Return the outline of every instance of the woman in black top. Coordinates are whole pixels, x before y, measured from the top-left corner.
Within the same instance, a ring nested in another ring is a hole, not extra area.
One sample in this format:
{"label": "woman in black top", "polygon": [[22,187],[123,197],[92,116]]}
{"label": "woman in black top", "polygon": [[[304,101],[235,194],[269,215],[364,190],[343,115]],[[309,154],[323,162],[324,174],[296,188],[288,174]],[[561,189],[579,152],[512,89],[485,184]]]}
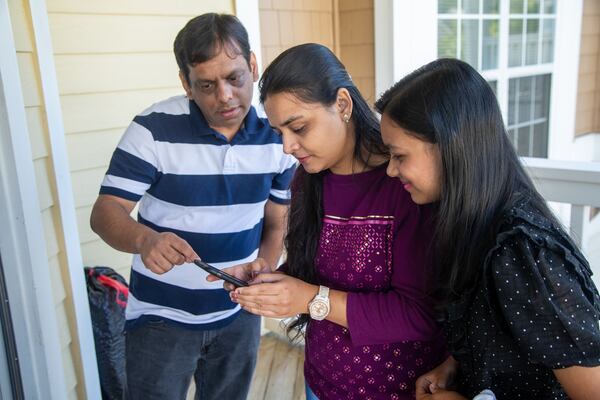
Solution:
{"label": "woman in black top", "polygon": [[416,389],[417,399],[471,399],[487,388],[499,399],[600,399],[600,298],[591,278],[591,270],[586,260],[549,210],[524,170],[507,136],[495,96],[485,80],[469,65],[458,60],[442,59],[426,65],[398,82],[377,101],[376,107],[382,115],[381,129],[383,138],[392,153],[387,173],[402,180],[416,204],[436,203],[437,215],[433,254],[441,270],[437,273],[450,355],[444,363],[418,380]]}

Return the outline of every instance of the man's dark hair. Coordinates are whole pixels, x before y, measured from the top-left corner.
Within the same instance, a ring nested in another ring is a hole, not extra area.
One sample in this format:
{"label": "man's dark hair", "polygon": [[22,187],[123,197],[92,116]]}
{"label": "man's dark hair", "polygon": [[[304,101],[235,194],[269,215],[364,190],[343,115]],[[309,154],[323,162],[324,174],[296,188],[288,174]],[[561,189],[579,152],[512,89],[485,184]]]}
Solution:
{"label": "man's dark hair", "polygon": [[191,19],[178,34],[174,42],[174,52],[179,67],[189,84],[190,66],[210,60],[223,50],[232,58],[241,54],[250,65],[250,46],[247,32],[239,19],[232,15],[227,14],[207,13]]}

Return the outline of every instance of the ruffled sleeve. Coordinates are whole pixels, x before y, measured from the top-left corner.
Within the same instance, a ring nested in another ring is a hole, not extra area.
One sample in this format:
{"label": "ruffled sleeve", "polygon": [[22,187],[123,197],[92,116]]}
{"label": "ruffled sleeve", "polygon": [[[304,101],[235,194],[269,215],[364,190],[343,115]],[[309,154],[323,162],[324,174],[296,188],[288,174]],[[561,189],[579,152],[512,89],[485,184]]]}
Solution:
{"label": "ruffled sleeve", "polygon": [[590,277],[591,273],[586,261],[574,247],[558,233],[524,230],[511,233],[490,255],[489,280],[492,306],[498,310],[503,317],[500,325],[505,327],[515,339],[522,352],[534,363],[538,363],[552,369],[574,366],[600,366],[600,329],[599,325],[600,307],[598,293]]}

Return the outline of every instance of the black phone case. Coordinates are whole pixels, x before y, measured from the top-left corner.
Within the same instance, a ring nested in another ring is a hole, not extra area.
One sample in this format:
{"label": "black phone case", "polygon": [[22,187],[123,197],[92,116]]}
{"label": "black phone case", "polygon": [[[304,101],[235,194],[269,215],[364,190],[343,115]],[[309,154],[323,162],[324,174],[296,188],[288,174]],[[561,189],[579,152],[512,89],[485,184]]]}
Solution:
{"label": "black phone case", "polygon": [[248,283],[233,276],[222,271],[217,268],[206,263],[198,259],[199,260],[194,260],[194,264],[201,268],[207,272],[224,280],[225,281],[230,283],[238,287],[243,287],[248,286]]}

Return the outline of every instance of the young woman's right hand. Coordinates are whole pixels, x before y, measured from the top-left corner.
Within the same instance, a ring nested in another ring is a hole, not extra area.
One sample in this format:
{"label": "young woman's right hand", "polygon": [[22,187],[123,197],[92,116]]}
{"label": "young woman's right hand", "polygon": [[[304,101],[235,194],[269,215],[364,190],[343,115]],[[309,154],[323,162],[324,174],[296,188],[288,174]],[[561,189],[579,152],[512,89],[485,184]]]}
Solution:
{"label": "young woman's right hand", "polygon": [[[261,273],[270,273],[273,271],[265,259],[259,257],[253,261],[248,263],[239,264],[231,267],[225,268],[222,271],[234,276],[237,278],[247,282],[253,279]],[[236,288],[232,283],[224,282],[223,286],[225,290],[232,291]],[[211,282],[219,280],[221,278],[209,274],[206,279]]]}
{"label": "young woman's right hand", "polygon": [[417,400],[430,398],[430,395],[435,394],[439,391],[443,391],[448,389],[452,386],[457,369],[458,363],[451,355],[444,362],[434,369],[419,377],[416,382],[416,394]]}

